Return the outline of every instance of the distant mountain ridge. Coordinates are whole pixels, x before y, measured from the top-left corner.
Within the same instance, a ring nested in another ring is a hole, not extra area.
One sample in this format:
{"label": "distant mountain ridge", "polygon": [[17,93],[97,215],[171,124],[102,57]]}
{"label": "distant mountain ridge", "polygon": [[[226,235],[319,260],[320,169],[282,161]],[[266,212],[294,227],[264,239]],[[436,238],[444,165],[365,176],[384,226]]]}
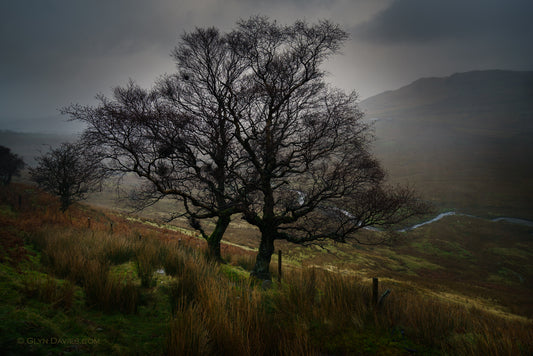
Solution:
{"label": "distant mountain ridge", "polygon": [[428,199],[433,201],[439,206],[489,216],[507,214],[533,219],[533,159],[533,71],[516,71],[490,70],[460,73],[440,78],[423,78],[396,90],[385,92],[362,101],[360,105],[367,118],[374,120],[376,140],[374,150],[388,171],[392,180],[412,183]]}
{"label": "distant mountain ridge", "polygon": [[474,71],[454,74],[448,77],[423,78],[401,88],[379,94],[362,101],[361,106],[369,117],[406,117],[416,115],[454,114],[469,113],[473,110],[500,113],[518,112],[525,113],[533,113],[533,71],[518,71],[488,70],[486,71]]}
{"label": "distant mountain ridge", "polygon": [[56,147],[65,142],[74,142],[77,138],[77,134],[60,134],[38,133],[25,133],[6,130],[0,130],[0,144],[11,149],[11,151],[21,156],[27,165],[33,166],[35,163],[35,157],[40,155],[43,153],[48,151],[50,147]]}

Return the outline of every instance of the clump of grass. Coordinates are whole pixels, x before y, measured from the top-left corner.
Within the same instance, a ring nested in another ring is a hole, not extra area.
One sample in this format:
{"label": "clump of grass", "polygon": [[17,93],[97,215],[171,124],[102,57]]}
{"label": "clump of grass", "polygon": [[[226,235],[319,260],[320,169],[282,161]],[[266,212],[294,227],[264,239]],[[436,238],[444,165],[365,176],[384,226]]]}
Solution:
{"label": "clump of grass", "polygon": [[107,312],[118,311],[127,314],[136,313],[141,300],[141,294],[139,288],[130,279],[124,283],[115,276],[110,276],[108,272],[107,274],[95,274],[93,278],[88,278],[85,282],[84,287],[89,305],[95,305]]}
{"label": "clump of grass", "polygon": [[[312,354],[313,349],[306,333],[292,328],[285,329],[286,324],[276,318],[276,314],[270,313],[263,300],[264,295],[262,289],[253,285],[249,280],[230,278],[225,275],[217,265],[206,259],[200,254],[182,255],[183,264],[173,280],[167,288],[173,308],[173,318],[169,325],[170,331],[167,342],[168,354],[182,354],[186,351],[220,355],[233,355],[237,354],[248,355],[258,354],[289,355],[301,355]],[[208,345],[208,349],[198,349],[199,339]],[[195,314],[195,320],[190,320],[191,312]],[[177,340],[181,337],[187,339]]]}
{"label": "clump of grass", "polygon": [[111,263],[115,265],[119,265],[127,262],[131,260],[135,257],[135,243],[133,242],[133,238],[129,238],[123,235],[105,235],[103,249],[105,252],[105,258]]}
{"label": "clump of grass", "polygon": [[164,266],[166,273],[174,277],[166,289],[168,293],[172,311],[174,311],[179,303],[191,303],[197,301],[199,297],[200,286],[205,285],[213,285],[213,280],[219,279],[219,269],[214,262],[200,253],[186,252],[182,251],[180,247],[172,243],[168,243],[165,247],[165,259]]}
{"label": "clump of grass", "polygon": [[236,259],[236,265],[239,266],[248,271],[250,271],[254,268],[255,264],[255,256],[251,255],[239,255]]}
{"label": "clump of grass", "polygon": [[[313,346],[307,329],[300,327],[299,321],[290,317],[278,307],[270,308],[267,301],[269,295],[273,303],[277,303],[276,297],[280,293],[279,289],[272,289],[265,293],[260,286],[255,286],[249,281],[234,282],[233,288],[227,288],[227,281],[219,279],[211,282],[211,288],[204,284],[201,293],[201,304],[205,313],[204,322],[209,333],[210,341],[219,354],[223,355],[242,354],[248,355],[261,354],[284,355],[307,355],[318,354],[318,349]],[[235,323],[235,319],[241,322]]]}
{"label": "clump of grass", "polygon": [[67,278],[76,283],[81,284],[87,273],[87,266],[91,261],[96,260],[101,261],[100,249],[86,234],[75,231],[62,228],[61,229],[45,228],[40,233],[32,235],[31,239],[38,249],[42,250],[41,261],[48,269],[48,271],[61,278]]}
{"label": "clump of grass", "polygon": [[[197,273],[186,273],[177,278],[173,279],[169,284],[168,289],[169,299],[171,306],[171,310],[174,311],[179,303],[185,302],[190,303],[194,302],[198,297],[199,284],[198,277]],[[204,280],[204,284],[208,282]]]}
{"label": "clump of grass", "polygon": [[202,322],[201,311],[198,305],[185,302],[179,302],[173,317],[169,323],[168,334],[166,341],[167,355],[206,355],[213,354],[213,350],[209,346],[209,342],[208,335]]}
{"label": "clump of grass", "polygon": [[34,275],[26,277],[23,282],[22,289],[23,294],[28,298],[35,298],[42,302],[46,303],[57,309],[70,310],[75,299],[75,286],[69,281],[65,281],[61,282],[48,275],[45,277]]}
{"label": "clump of grass", "polygon": [[184,253],[179,247],[176,243],[167,243],[165,247],[164,252],[162,258],[162,263],[164,270],[166,274],[172,276],[176,276],[184,272],[185,266],[185,260]]}
{"label": "clump of grass", "polygon": [[138,275],[141,280],[141,286],[145,288],[151,287],[155,284],[154,275],[155,271],[159,268],[161,259],[161,248],[156,240],[148,241],[142,240],[135,249],[135,264]]}
{"label": "clump of grass", "polygon": [[47,267],[49,272],[59,277],[67,279],[81,286],[85,292],[87,304],[92,307],[96,307],[106,311],[118,310],[125,313],[135,313],[141,300],[138,288],[131,279],[124,281],[110,274],[110,265],[118,260],[114,251],[118,249],[132,248],[126,241],[117,244],[110,242],[111,237],[104,233],[100,232],[95,233],[76,229],[54,228],[45,228],[38,234],[33,235],[32,240],[42,251],[42,263]]}

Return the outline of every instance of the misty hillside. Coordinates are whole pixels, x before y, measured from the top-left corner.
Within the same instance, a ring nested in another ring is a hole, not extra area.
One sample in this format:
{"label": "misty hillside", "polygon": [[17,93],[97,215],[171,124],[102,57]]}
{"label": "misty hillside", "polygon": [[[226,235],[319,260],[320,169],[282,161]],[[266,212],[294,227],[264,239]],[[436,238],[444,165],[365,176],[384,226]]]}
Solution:
{"label": "misty hillside", "polygon": [[76,140],[77,135],[73,134],[69,134],[31,133],[24,133],[5,130],[0,130],[0,145],[10,148],[12,152],[22,157],[25,163],[31,166],[35,165],[35,158],[43,153],[48,151],[50,147],[56,147],[65,142],[71,142]]}
{"label": "misty hillside", "polygon": [[532,219],[533,209],[529,204],[533,199],[533,142],[530,138],[533,131],[533,72],[491,71],[476,71],[453,75],[449,77],[420,79],[400,89],[383,93],[362,101],[361,106],[368,118],[375,122],[375,153],[381,158],[393,181],[410,182],[428,199],[433,201],[440,209],[453,209],[469,213],[491,216],[506,214]]}
{"label": "misty hillside", "polygon": [[[483,119],[496,118],[508,120],[510,114],[512,119],[527,119],[533,112],[533,72],[522,72],[493,70],[491,71],[477,71],[455,74],[449,77],[439,78],[423,78],[397,90],[385,92],[364,100],[361,104],[370,117],[391,118],[413,118],[424,116],[431,119],[448,115],[447,119],[458,122],[463,120],[476,121]],[[533,124],[529,128],[533,128]]]}

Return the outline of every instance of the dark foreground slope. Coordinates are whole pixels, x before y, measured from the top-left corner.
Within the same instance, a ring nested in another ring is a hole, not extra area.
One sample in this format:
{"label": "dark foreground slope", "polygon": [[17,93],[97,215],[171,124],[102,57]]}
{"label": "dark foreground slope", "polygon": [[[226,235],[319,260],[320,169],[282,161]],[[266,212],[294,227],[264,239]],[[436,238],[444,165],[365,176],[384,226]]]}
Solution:
{"label": "dark foreground slope", "polygon": [[367,116],[375,122],[376,137],[375,152],[382,160],[394,181],[410,182],[430,200],[438,206],[486,216],[507,215],[525,218],[533,218],[533,179],[533,139],[533,72],[489,71],[476,71],[453,75],[449,77],[420,79],[407,86],[380,94],[362,101],[361,105]]}

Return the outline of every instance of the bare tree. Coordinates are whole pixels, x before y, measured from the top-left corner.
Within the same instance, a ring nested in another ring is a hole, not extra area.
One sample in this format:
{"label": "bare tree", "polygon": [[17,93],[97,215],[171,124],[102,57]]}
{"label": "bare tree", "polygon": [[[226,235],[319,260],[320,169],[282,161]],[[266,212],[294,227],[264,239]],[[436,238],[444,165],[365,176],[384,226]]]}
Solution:
{"label": "bare tree", "polygon": [[[386,187],[384,172],[369,151],[370,133],[357,106],[356,93],[346,94],[327,85],[321,64],[340,49],[348,34],[326,20],[312,26],[302,21],[284,27],[261,16],[239,22],[235,31],[222,35],[215,28],[201,29],[184,35],[173,53],[179,73],[161,79],[153,90],[146,91],[131,83],[127,88],[116,88],[112,101],[100,95],[98,108],[73,106],[64,110],[71,117],[88,123],[85,140],[105,149],[114,170],[135,173],[149,183],[142,199],[147,202],[171,195],[182,201],[192,226],[200,230],[218,256],[220,240],[233,214],[240,213],[247,222],[258,227],[261,232],[260,246],[253,274],[260,278],[270,278],[268,268],[277,238],[304,244],[323,239],[343,240],[355,238],[359,229],[370,226],[387,227],[424,211],[425,206],[416,200],[410,189]],[[200,221],[206,218],[216,218],[216,227],[210,235],[205,232]],[[384,242],[379,239],[360,243]]]}
{"label": "bare tree", "polygon": [[12,151],[8,148],[0,145],[0,181],[2,185],[6,185],[10,184],[13,176],[18,176],[25,165],[21,157],[11,152]]}
{"label": "bare tree", "polygon": [[99,188],[106,175],[104,168],[101,162],[102,158],[97,152],[78,143],[64,143],[57,148],[53,149],[37,158],[37,166],[34,168],[30,168],[30,173],[31,179],[37,183],[39,187],[59,197],[61,205],[60,210],[64,213],[73,202],[86,199],[86,194]]}

